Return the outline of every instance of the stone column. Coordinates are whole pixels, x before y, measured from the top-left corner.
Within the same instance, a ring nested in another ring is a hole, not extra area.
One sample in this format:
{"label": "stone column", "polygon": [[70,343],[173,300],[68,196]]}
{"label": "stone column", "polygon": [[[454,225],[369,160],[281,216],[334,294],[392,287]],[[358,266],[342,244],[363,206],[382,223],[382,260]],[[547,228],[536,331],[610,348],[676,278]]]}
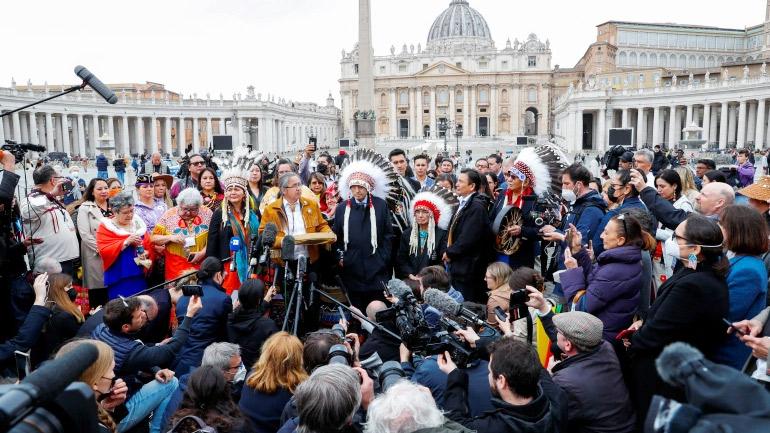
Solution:
{"label": "stone column", "polygon": [[656,106],[653,110],[653,146],[661,144],[663,140],[661,138],[661,106]]}
{"label": "stone column", "polygon": [[[604,151],[606,147],[607,130],[606,127],[606,111],[604,108],[600,108],[597,113],[598,118],[597,124],[596,141],[597,145],[595,150]],[[583,149],[578,149],[579,152]]]}
{"label": "stone column", "polygon": [[422,87],[418,86],[415,90],[416,94],[416,109],[415,124],[416,132],[415,136],[418,138],[423,138],[423,110]]}
{"label": "stone column", "polygon": [[21,128],[20,121],[19,112],[16,112],[11,115],[12,117],[13,140],[17,142],[21,142]]}
{"label": "stone column", "polygon": [[96,154],[96,148],[99,144],[100,130],[99,119],[98,115],[93,115],[91,124],[93,132],[91,135],[90,146],[90,150],[94,156]]}
{"label": "stone column", "polygon": [[477,96],[476,85],[470,87],[470,92],[469,96],[470,98],[469,121],[469,127],[470,125],[469,133],[469,137],[475,137],[477,134]]}
{"label": "stone column", "polygon": [[430,134],[431,138],[438,138],[436,111],[437,107],[436,100],[436,87],[431,85],[430,90]]}
{"label": "stone column", "polygon": [[688,127],[693,121],[693,105],[689,103],[686,107],[686,122],[685,127]]}
{"label": "stone column", "polygon": [[622,111],[622,117],[621,128],[628,128],[629,122],[629,109],[627,108],[623,108]]}
{"label": "stone column", "polygon": [[213,139],[213,131],[212,118],[207,116],[206,121],[206,145],[207,147],[212,143]]}
{"label": "stone column", "polygon": [[754,145],[754,149],[764,149],[765,122],[766,118],[765,112],[766,108],[766,100],[762,98],[758,100],[757,105],[756,123]]}
{"label": "stone column", "polygon": [[115,135],[114,123],[114,119],[113,116],[108,116],[107,119],[108,126],[107,129],[109,135],[110,141],[113,145],[117,152],[118,147],[117,146],[117,141]]}
{"label": "stone column", "polygon": [[738,126],[736,142],[736,145],[739,149],[745,146],[746,131],[747,109],[747,101],[742,99],[739,103],[738,120]]}
{"label": "stone column", "polygon": [[512,86],[511,97],[509,105],[510,114],[511,118],[511,131],[514,136],[521,135],[521,114],[520,110],[521,106],[520,99],[520,84],[513,84]]}
{"label": "stone column", "polygon": [[470,136],[470,94],[471,90],[470,86],[463,86],[463,136],[465,137]]}
{"label": "stone column", "polygon": [[646,140],[647,124],[646,122],[645,109],[640,107],[637,111],[637,117],[636,138],[637,148],[641,149],[644,145]]}
{"label": "stone column", "polygon": [[730,104],[728,107],[728,133],[727,144],[728,146],[735,145],[737,141],[736,135],[737,121],[737,110],[735,105]]}
{"label": "stone column", "polygon": [[186,147],[185,125],[185,121],[184,117],[177,118],[177,129],[176,133],[178,150],[180,155],[183,155]]}
{"label": "stone column", "polygon": [[669,134],[669,141],[668,146],[673,149],[676,145],[678,143],[681,132],[678,125],[676,113],[677,109],[676,105],[672,105],[670,108]]}
{"label": "stone column", "polygon": [[136,126],[135,130],[136,134],[136,150],[139,155],[144,154],[146,149],[145,142],[145,126],[143,117],[141,115],[136,117]]}
{"label": "stone column", "polygon": [[490,85],[490,111],[489,130],[489,134],[491,138],[497,135],[497,114],[498,110],[497,103],[497,85]]}
{"label": "stone column", "polygon": [[226,120],[224,117],[219,119],[218,135],[226,135]]}
{"label": "stone column", "polygon": [[68,116],[66,113],[62,113],[60,117],[62,136],[62,151],[70,154],[74,153],[70,147]]}
{"label": "stone column", "polygon": [[728,113],[729,107],[727,102],[721,102],[720,115],[719,149],[727,149],[728,129],[728,124],[729,122],[728,117]]}
{"label": "stone column", "polygon": [[192,120],[193,132],[193,148],[195,153],[199,153],[200,151],[199,127],[198,122],[198,118],[194,116],[193,116]]}
{"label": "stone column", "polygon": [[257,147],[260,151],[265,152],[267,151],[265,147],[265,142],[266,138],[265,137],[266,127],[265,122],[266,122],[265,118],[258,118],[257,142]]}
{"label": "stone column", "polygon": [[398,93],[397,89],[390,89],[389,119],[390,133],[391,138],[396,138],[400,135],[398,135],[397,102]]}
{"label": "stone column", "polygon": [[409,131],[408,136],[412,138],[416,137],[416,101],[416,92],[414,88],[408,88],[409,96]]}
{"label": "stone column", "polygon": [[705,103],[703,110],[703,123],[702,127],[703,127],[702,139],[706,139],[706,148],[708,148],[710,131],[711,111],[711,107],[709,103]]}
{"label": "stone column", "polygon": [[578,152],[582,150],[583,136],[583,110],[578,109],[576,113],[575,124],[575,136],[574,138],[575,142],[574,151]]}
{"label": "stone column", "polygon": [[708,137],[709,143],[718,143],[718,136],[717,131],[719,123],[718,111],[716,106],[711,108],[710,125],[710,129]]}
{"label": "stone column", "polygon": [[54,131],[53,125],[52,116],[50,112],[45,112],[45,127],[46,143],[47,151],[51,152],[55,151],[54,144],[54,135],[53,131]]}
{"label": "stone column", "polygon": [[129,138],[130,134],[130,130],[129,119],[127,115],[123,115],[121,119],[121,146],[122,152],[126,155],[131,155],[130,144],[130,140]]}
{"label": "stone column", "polygon": [[36,145],[40,143],[39,142],[36,112],[32,111],[28,113],[29,120],[28,120],[30,135],[29,142]]}
{"label": "stone column", "polygon": [[754,140],[756,132],[757,114],[757,104],[753,101],[747,102],[748,106],[748,119],[746,133],[746,143],[755,141]]}
{"label": "stone column", "polygon": [[82,114],[78,114],[76,119],[78,134],[78,151],[81,157],[86,156],[85,134],[83,116]]}
{"label": "stone column", "polygon": [[21,141],[25,143],[30,143],[29,132],[29,127],[28,116],[25,116],[26,112],[20,112],[19,117],[21,136]]}
{"label": "stone column", "polygon": [[148,153],[153,153],[159,150],[158,142],[157,119],[157,117],[153,116],[150,119],[150,140],[148,144],[147,149]]}
{"label": "stone column", "polygon": [[172,146],[171,131],[172,127],[171,122],[171,117],[164,117],[164,126],[163,131],[164,129],[163,140],[163,153],[168,154],[172,154]]}
{"label": "stone column", "polygon": [[[374,97],[374,78],[372,53],[371,10],[371,0],[359,0],[358,44],[359,48],[358,70],[358,109],[362,111],[375,110]],[[376,134],[371,137],[363,137],[359,140],[359,144],[365,148],[374,148]]]}
{"label": "stone column", "polygon": [[456,115],[455,90],[454,86],[449,86],[447,92],[448,90],[448,102],[449,104],[447,110],[447,118],[454,122],[456,119]]}

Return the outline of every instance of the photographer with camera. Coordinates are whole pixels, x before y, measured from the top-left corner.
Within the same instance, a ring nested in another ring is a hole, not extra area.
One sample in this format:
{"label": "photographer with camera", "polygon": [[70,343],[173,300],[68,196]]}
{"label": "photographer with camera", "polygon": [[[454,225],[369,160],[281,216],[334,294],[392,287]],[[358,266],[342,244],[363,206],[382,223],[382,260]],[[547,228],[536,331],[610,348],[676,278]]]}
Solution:
{"label": "photographer with camera", "polygon": [[58,200],[63,194],[62,186],[66,178],[60,175],[53,166],[46,165],[33,172],[33,181],[35,186],[26,199],[21,201],[21,215],[25,236],[33,240],[30,250],[30,263],[34,266],[35,262],[47,257],[51,257],[61,264],[62,272],[75,277],[75,263],[79,256],[79,243],[77,238],[75,225],[65,206]]}
{"label": "photographer with camera", "polygon": [[531,345],[509,338],[504,338],[486,347],[490,353],[489,370],[489,386],[493,396],[492,403],[495,409],[476,417],[472,416],[469,409],[469,380],[466,372],[457,368],[448,352],[438,357],[438,364],[441,370],[448,375],[446,392],[444,396],[444,405],[447,417],[471,429],[484,432],[520,431],[549,433],[558,432],[566,432],[567,410],[567,398],[563,391],[555,384],[546,370],[541,366],[534,349]]}
{"label": "photographer with camera", "polygon": [[[164,410],[179,384],[169,367],[188,338],[193,318],[203,307],[200,297],[193,297],[187,309],[185,318],[179,326],[171,339],[164,344],[150,347],[140,341],[134,339],[135,335],[148,321],[140,300],[134,297],[126,298],[121,297],[105,304],[104,323],[99,325],[92,333],[92,338],[107,343],[115,352],[115,372],[125,380],[129,387],[129,398],[127,404],[129,415],[121,421],[119,430],[124,431],[137,424],[152,412],[156,413],[152,420],[150,433],[161,432]],[[145,384],[142,373],[150,373],[154,379]]]}
{"label": "photographer with camera", "polygon": [[0,372],[8,368],[13,368],[14,352],[17,351],[23,352],[27,351],[36,344],[41,334],[43,328],[50,318],[52,311],[47,307],[48,285],[48,274],[44,273],[37,276],[33,285],[35,296],[34,303],[14,338],[0,343]]}

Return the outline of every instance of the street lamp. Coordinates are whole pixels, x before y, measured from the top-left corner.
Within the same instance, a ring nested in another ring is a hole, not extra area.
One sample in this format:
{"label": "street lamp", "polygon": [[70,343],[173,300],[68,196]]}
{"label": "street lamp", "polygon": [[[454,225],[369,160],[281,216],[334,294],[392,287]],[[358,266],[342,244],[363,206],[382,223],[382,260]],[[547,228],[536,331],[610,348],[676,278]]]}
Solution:
{"label": "street lamp", "polygon": [[456,152],[459,156],[460,151],[459,146],[459,139],[463,134],[463,129],[462,125],[457,125],[455,129],[455,135],[457,140],[456,147]]}
{"label": "street lamp", "polygon": [[449,127],[447,119],[441,118],[438,126],[439,130],[439,132],[443,133],[444,139],[444,153],[446,156],[447,152],[447,131]]}

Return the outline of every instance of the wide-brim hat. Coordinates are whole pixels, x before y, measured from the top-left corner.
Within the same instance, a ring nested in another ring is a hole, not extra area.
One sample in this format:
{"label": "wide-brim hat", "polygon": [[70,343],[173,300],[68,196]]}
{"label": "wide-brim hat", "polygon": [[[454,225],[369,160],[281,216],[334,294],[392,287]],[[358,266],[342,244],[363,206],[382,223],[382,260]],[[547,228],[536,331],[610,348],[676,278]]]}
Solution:
{"label": "wide-brim hat", "polygon": [[770,176],[762,176],[758,181],[753,184],[741,189],[737,190],[737,193],[752,199],[768,202],[770,202]]}
{"label": "wide-brim hat", "polygon": [[170,190],[173,184],[173,178],[172,176],[167,174],[153,173],[151,178],[153,183],[157,180],[163,180],[167,187]]}

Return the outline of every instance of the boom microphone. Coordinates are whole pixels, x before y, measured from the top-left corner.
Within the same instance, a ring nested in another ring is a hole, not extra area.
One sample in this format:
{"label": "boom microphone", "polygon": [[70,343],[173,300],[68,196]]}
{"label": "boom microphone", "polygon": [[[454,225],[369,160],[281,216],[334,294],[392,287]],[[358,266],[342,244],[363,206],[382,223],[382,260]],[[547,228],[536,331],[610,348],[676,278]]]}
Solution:
{"label": "boom microphone", "polygon": [[407,294],[413,294],[412,289],[401,280],[395,278],[388,281],[387,286],[388,291],[394,296],[400,299]]}
{"label": "boom microphone", "polygon": [[438,310],[443,314],[456,317],[461,317],[475,325],[482,326],[486,325],[486,322],[481,319],[478,315],[467,309],[457,302],[447,294],[437,289],[429,288],[423,294],[423,298],[425,302]]}
{"label": "boom microphone", "polygon": [[669,345],[663,350],[656,360],[656,368],[663,381],[676,387],[685,385],[686,378],[696,370],[702,367],[704,358],[702,353],[690,345],[682,342],[677,342]]}
{"label": "boom microphone", "polygon": [[294,252],[295,254],[295,240],[292,235],[288,235],[283,238],[281,245],[281,259],[285,261],[291,260],[295,260]]}
{"label": "boom microphone", "polygon": [[89,344],[84,344],[54,360],[46,363],[26,377],[20,384],[0,397],[0,427],[7,426],[14,419],[25,414],[29,410],[52,401],[59,396],[69,384],[78,380],[82,373],[92,365],[97,359],[99,354],[96,346]]}
{"label": "boom microphone", "polygon": [[119,100],[113,91],[99,80],[96,76],[83,66],[79,65],[74,68],[75,74],[79,77],[90,87],[109,103],[114,104]]}

